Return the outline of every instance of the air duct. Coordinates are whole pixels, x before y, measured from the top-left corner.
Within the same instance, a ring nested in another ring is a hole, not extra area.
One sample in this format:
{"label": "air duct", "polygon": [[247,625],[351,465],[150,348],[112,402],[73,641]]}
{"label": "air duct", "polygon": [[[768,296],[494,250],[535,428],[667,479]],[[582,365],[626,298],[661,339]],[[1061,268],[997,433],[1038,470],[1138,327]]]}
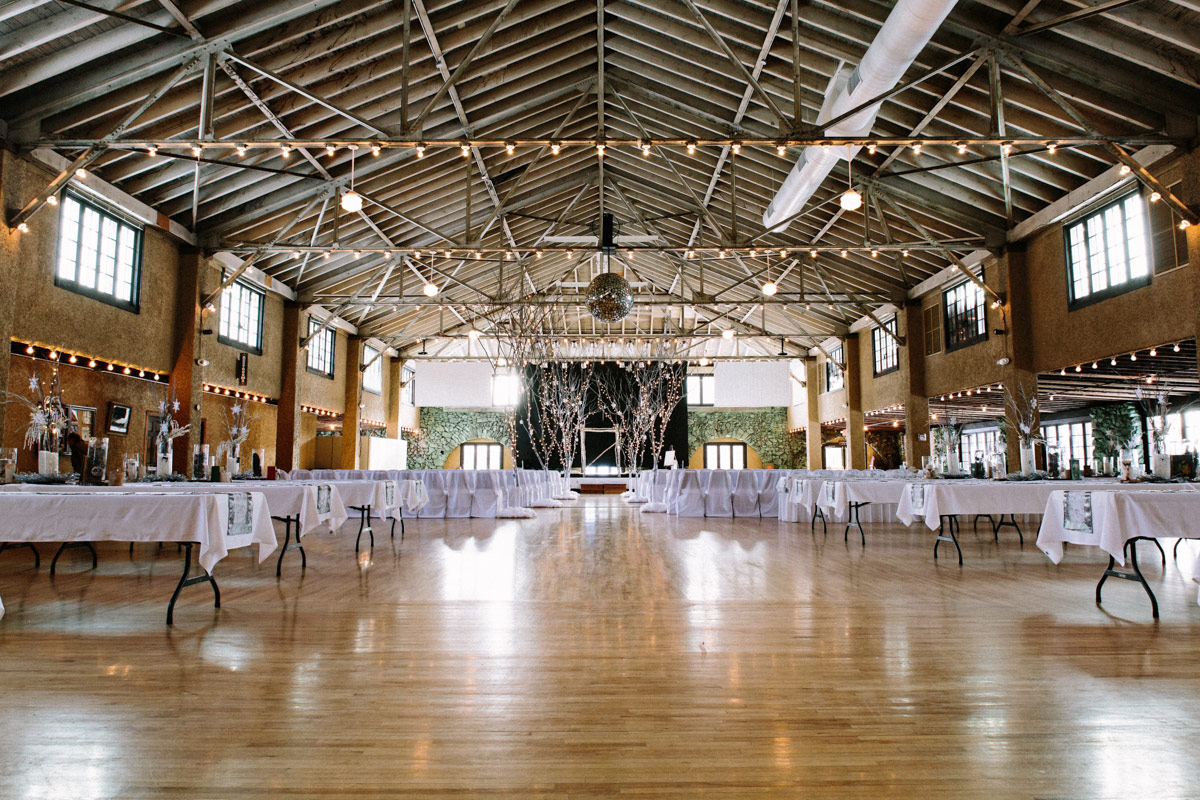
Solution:
{"label": "air duct", "polygon": [[[817,120],[818,125],[835,118],[895,87],[955,5],[956,0],[899,0],[856,68],[840,67],[831,78]],[[852,159],[861,147],[826,147],[814,145],[804,149],[763,216],[764,225],[769,229],[784,230],[789,219],[800,212],[840,159]],[[866,137],[873,127],[881,105],[875,104],[826,129],[824,135],[832,137]]]}

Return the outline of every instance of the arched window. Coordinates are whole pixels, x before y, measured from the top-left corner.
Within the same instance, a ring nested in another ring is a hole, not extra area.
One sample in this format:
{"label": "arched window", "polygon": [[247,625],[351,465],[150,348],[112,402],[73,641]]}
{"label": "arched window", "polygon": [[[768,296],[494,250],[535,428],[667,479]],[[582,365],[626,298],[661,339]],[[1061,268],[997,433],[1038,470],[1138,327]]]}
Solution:
{"label": "arched window", "polygon": [[745,469],[747,462],[747,447],[744,442],[728,441],[715,441],[707,443],[704,448],[704,467],[708,469]]}
{"label": "arched window", "polygon": [[497,470],[502,468],[503,446],[496,442],[479,441],[463,443],[460,447],[460,468],[468,470]]}

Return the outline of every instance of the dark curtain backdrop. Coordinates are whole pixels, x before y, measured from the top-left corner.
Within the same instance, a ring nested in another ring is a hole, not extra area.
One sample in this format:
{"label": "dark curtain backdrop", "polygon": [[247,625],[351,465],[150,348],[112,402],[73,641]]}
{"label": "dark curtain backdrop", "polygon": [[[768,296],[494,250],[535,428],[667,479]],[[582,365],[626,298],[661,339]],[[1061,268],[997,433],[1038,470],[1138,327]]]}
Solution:
{"label": "dark curtain backdrop", "polygon": [[[537,377],[535,371],[541,368],[535,366],[528,369],[525,380],[526,390],[522,393],[521,404],[518,408],[518,429],[516,455],[521,466],[528,468],[539,468],[539,462],[530,443],[530,436],[524,425],[526,405],[536,393],[532,388],[536,386]],[[688,455],[687,405],[685,397],[674,409],[669,420],[664,451],[673,448],[681,466],[686,466]],[[632,397],[633,383],[629,373],[614,362],[606,362],[592,365],[593,374],[603,372],[616,376],[627,397]],[[586,427],[601,428],[609,427],[611,423],[599,410],[594,410],[589,416]],[[642,468],[653,468],[651,453],[646,452],[642,460]],[[561,459],[556,458],[546,466],[550,469],[562,469]],[[575,467],[581,466],[579,448],[579,443],[575,442]],[[533,419],[535,431],[540,426],[535,405]],[[595,409],[597,405],[594,396],[589,398],[589,407]],[[686,368],[683,364],[675,366],[682,374]],[[577,365],[575,369],[583,369]]]}

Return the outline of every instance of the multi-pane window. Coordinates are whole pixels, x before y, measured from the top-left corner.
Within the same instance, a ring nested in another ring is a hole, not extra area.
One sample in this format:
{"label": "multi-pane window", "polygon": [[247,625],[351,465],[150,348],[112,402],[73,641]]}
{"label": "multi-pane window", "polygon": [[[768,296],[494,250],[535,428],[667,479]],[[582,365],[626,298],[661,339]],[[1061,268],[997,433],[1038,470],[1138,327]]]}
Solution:
{"label": "multi-pane window", "polygon": [[61,202],[60,232],[56,284],[135,311],[139,301],[139,281],[142,229],[72,193],[64,193]]}
{"label": "multi-pane window", "polygon": [[899,365],[899,347],[897,339],[897,323],[895,317],[882,325],[874,328],[872,332],[874,375],[879,376],[897,370]]}
{"label": "multi-pane window", "polygon": [[745,443],[723,442],[714,442],[705,444],[704,459],[704,467],[708,469],[744,469],[746,465],[746,447]]}
{"label": "multi-pane window", "polygon": [[1145,201],[1139,192],[1133,192],[1066,227],[1067,253],[1072,303],[1107,296],[1145,283],[1149,278]]}
{"label": "multi-pane window", "polygon": [[946,346],[947,350],[957,349],[986,339],[987,335],[984,291],[974,282],[968,279],[946,290],[943,295]]}
{"label": "multi-pane window", "polygon": [[405,366],[402,371],[402,379],[400,394],[400,403],[407,405],[415,405],[415,370],[411,367]]}
{"label": "multi-pane window", "polygon": [[1069,468],[1071,459],[1078,459],[1082,466],[1090,463],[1093,456],[1093,426],[1091,421],[1041,425],[1041,431],[1048,456],[1052,449],[1058,452],[1060,470]]}
{"label": "multi-pane window", "polygon": [[934,305],[923,309],[923,325],[925,341],[925,355],[932,355],[941,352],[942,347],[940,307]]}
{"label": "multi-pane window", "polygon": [[467,470],[496,470],[501,469],[502,461],[502,446],[498,443],[463,443],[461,447],[461,468]]}
{"label": "multi-pane window", "polygon": [[382,357],[379,350],[369,345],[364,345],[363,356],[362,389],[377,394],[382,394]]}
{"label": "multi-pane window", "polygon": [[714,376],[710,374],[687,375],[686,381],[687,401],[688,406],[710,406],[714,404]]}
{"label": "multi-pane window", "polygon": [[998,428],[965,431],[959,439],[959,459],[961,465],[968,465],[974,462],[977,456],[985,459],[990,454],[1000,447]]}
{"label": "multi-pane window", "polygon": [[222,342],[260,354],[262,349],[262,331],[263,311],[265,294],[243,283],[236,282],[222,290],[218,335]]}
{"label": "multi-pane window", "polygon": [[[1179,228],[1173,208],[1167,202],[1156,202],[1149,206],[1149,221],[1151,249],[1153,254],[1154,272],[1158,274],[1185,266],[1189,263],[1187,239],[1187,231]],[[1180,194],[1180,181],[1166,187],[1174,194]]]}
{"label": "multi-pane window", "polygon": [[329,378],[334,377],[335,363],[336,334],[332,326],[324,326],[313,317],[309,317],[309,334],[311,338],[308,345],[307,356],[307,367],[309,371]]}
{"label": "multi-pane window", "polygon": [[520,383],[516,374],[509,372],[492,374],[492,405],[498,407],[509,407],[518,405],[520,390]]}
{"label": "multi-pane window", "polygon": [[841,344],[828,353],[828,357],[825,363],[826,385],[826,391],[829,392],[842,389],[844,386],[844,374],[839,364],[844,362],[844,349]]}

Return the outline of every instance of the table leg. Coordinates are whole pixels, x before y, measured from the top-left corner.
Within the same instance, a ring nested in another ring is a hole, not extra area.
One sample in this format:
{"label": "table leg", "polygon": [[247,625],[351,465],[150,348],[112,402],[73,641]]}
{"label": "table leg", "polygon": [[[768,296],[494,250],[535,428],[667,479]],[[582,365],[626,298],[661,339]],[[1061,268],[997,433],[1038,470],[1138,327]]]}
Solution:
{"label": "table leg", "polygon": [[31,550],[35,557],[35,570],[40,568],[40,554],[35,545],[29,542],[23,542],[21,543],[0,543],[0,553],[10,549],[20,549],[27,548]]}
{"label": "table leg", "polygon": [[814,505],[813,513],[810,525],[812,531],[815,532],[815,523],[818,518],[822,521],[823,529],[823,533],[827,535],[827,527],[826,518],[819,506]]}
{"label": "table leg", "polygon": [[1109,576],[1140,583],[1148,596],[1152,607],[1152,615],[1154,619],[1159,619],[1159,610],[1156,598],[1140,569],[1136,554],[1136,541],[1150,537],[1134,537],[1126,542],[1125,549],[1129,552],[1131,565],[1133,573],[1118,571],[1115,567],[1115,558],[1110,554],[1109,562],[1096,588],[1096,604],[1100,605],[1102,601],[1101,595],[1103,585]]}
{"label": "table leg", "polygon": [[359,546],[362,534],[366,532],[369,536],[370,547],[373,549],[374,543],[373,534],[373,530],[370,525],[371,505],[356,507],[350,507],[360,512],[360,527],[356,539],[356,554],[359,550]]}
{"label": "table leg", "polygon": [[182,575],[175,589],[167,608],[166,625],[173,625],[173,613],[176,602],[183,588],[188,586],[206,582],[210,584],[213,590],[215,599],[214,608],[220,608],[220,594],[218,585],[210,573],[206,572],[200,576],[189,578],[192,560],[192,550],[194,543],[187,542],[182,543],[185,548],[185,560]]}
{"label": "table leg", "polygon": [[865,546],[865,532],[861,523],[860,514],[860,508],[870,503],[864,502],[851,502],[849,505],[849,518],[844,531],[844,541],[848,541],[848,532],[852,526],[856,526],[859,530],[863,546]]}
{"label": "table leg", "polygon": [[998,533],[1001,528],[1008,527],[1015,529],[1018,534],[1022,547],[1024,542],[1023,533],[1015,519],[1015,514],[1008,514],[1009,521],[1005,521],[1005,514],[1000,514],[998,522],[994,521],[993,522],[995,540],[998,542]]}
{"label": "table leg", "polygon": [[52,560],[50,568],[50,575],[54,577],[56,570],[56,565],[59,558],[65,550],[70,549],[85,547],[89,550],[92,557],[92,569],[96,569],[98,564],[97,554],[94,547],[91,542],[84,541],[82,542],[66,542],[62,543]]}
{"label": "table leg", "polygon": [[[957,537],[956,532],[958,528],[958,520],[957,515],[942,515],[940,518],[938,535],[935,541],[934,555],[935,561],[938,557],[938,549],[942,541],[949,541],[953,543],[957,552],[959,565],[963,565],[963,559],[962,552]],[[946,535],[946,531],[949,531],[949,536]]]}
{"label": "table leg", "polygon": [[[279,557],[277,561],[277,577],[281,576],[281,567],[284,555],[289,549],[298,549],[300,553],[302,561],[302,570],[306,569],[306,554],[303,548],[301,537],[301,531],[299,515],[298,514],[294,517],[273,517],[273,519],[278,519],[285,522],[285,541],[281,547]],[[294,520],[296,528],[295,542],[291,542],[291,527]]]}

